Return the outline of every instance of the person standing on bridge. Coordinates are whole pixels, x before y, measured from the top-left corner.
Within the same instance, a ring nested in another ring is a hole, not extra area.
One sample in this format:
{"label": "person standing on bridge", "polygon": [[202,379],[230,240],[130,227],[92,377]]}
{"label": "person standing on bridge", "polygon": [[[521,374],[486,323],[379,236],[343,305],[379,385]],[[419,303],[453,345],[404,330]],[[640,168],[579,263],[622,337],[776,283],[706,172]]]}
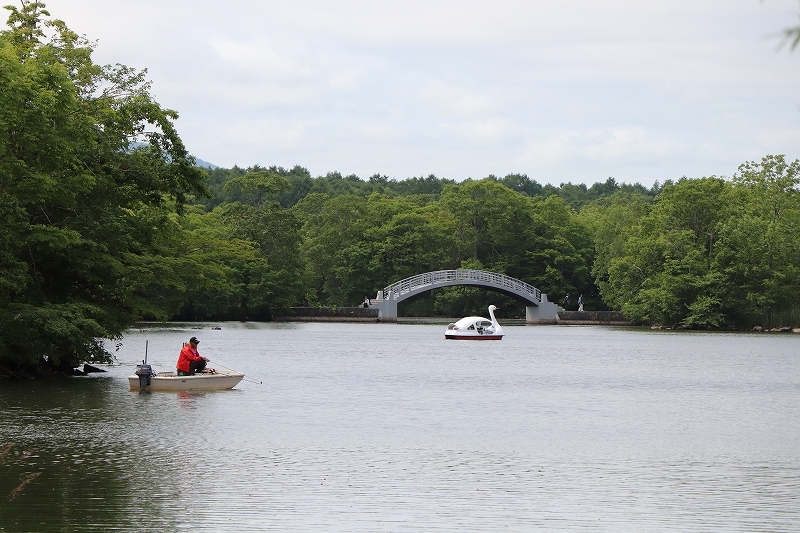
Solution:
{"label": "person standing on bridge", "polygon": [[569,300],[569,293],[567,293],[564,297],[563,302],[563,306],[565,311],[568,310]]}
{"label": "person standing on bridge", "polygon": [[580,294],[578,300],[578,311],[583,312],[581,311],[584,311],[583,305],[584,307],[584,301],[583,296],[584,295]]}

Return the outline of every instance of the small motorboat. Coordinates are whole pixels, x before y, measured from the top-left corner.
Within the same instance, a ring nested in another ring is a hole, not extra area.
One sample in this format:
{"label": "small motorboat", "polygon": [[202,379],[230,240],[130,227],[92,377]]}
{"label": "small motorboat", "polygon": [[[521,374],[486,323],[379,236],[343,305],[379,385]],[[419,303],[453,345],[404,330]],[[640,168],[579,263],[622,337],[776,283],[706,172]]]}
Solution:
{"label": "small motorboat", "polygon": [[131,391],[205,391],[230,389],[237,385],[244,377],[243,373],[227,370],[223,370],[211,372],[203,372],[188,376],[180,376],[173,372],[154,372],[151,365],[144,363],[137,366],[135,374],[128,376]]}
{"label": "small motorboat", "polygon": [[501,340],[504,335],[502,328],[498,323],[493,312],[498,308],[494,305],[490,305],[488,308],[491,319],[487,319],[483,317],[471,316],[463,318],[454,323],[449,324],[445,333],[445,339],[468,340]]}
{"label": "small motorboat", "polygon": [[149,341],[145,342],[145,357],[141,364],[137,364],[135,374],[128,376],[131,391],[205,391],[230,389],[237,385],[244,377],[243,373],[230,370],[205,370],[192,375],[179,375],[175,372],[155,372],[151,365],[147,363],[147,358]]}

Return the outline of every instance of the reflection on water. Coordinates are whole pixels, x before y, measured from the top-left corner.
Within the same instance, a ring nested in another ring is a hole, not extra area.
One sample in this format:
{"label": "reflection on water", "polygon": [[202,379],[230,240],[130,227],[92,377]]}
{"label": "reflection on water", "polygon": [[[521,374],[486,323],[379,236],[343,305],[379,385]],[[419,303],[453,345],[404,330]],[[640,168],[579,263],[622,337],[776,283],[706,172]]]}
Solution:
{"label": "reflection on water", "polygon": [[[442,325],[318,324],[221,324],[221,331],[173,325],[130,331],[109,374],[67,380],[0,383],[0,470],[0,531],[443,531],[546,530],[639,531],[795,531],[800,529],[800,359],[800,336],[674,333],[583,327],[509,327],[505,340],[493,343],[444,341]],[[201,338],[201,353],[266,384],[243,382],[230,392],[130,393],[126,380],[149,340],[149,361],[160,370],[172,370],[182,342],[194,334]]]}

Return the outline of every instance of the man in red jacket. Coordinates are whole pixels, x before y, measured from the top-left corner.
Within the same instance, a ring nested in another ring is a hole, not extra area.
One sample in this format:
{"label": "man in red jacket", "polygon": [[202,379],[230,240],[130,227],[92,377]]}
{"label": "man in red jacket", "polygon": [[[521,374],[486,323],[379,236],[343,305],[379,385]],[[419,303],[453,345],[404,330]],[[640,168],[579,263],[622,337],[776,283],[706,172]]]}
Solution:
{"label": "man in red jacket", "polygon": [[203,372],[209,359],[201,356],[197,349],[199,341],[196,337],[192,337],[189,341],[189,343],[184,345],[180,353],[176,367],[178,375],[191,375],[197,372]]}

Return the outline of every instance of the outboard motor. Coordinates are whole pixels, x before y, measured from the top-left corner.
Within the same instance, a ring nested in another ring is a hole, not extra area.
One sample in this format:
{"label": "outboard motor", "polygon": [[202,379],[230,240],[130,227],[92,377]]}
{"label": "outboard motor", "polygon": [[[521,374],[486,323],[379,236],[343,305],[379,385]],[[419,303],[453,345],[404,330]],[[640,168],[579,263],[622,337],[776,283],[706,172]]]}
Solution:
{"label": "outboard motor", "polygon": [[139,378],[140,387],[140,391],[144,391],[146,387],[150,385],[151,381],[151,377],[153,373],[151,365],[147,364],[143,360],[143,364],[137,364],[135,373]]}

